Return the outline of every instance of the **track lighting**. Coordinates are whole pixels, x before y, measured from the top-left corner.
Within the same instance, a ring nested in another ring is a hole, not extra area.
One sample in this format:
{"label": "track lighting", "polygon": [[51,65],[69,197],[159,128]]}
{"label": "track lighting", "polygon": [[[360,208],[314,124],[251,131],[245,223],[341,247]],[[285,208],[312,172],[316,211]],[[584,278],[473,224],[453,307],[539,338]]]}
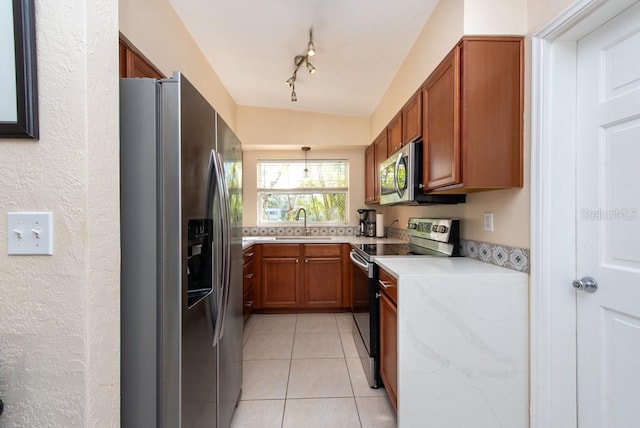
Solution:
{"label": "track lighting", "polygon": [[292,87],[291,98],[292,103],[297,101],[297,96],[295,92],[295,81],[296,83],[298,69],[303,65],[305,65],[309,73],[310,74],[314,74],[316,70],[315,66],[309,62],[309,57],[316,55],[316,49],[313,43],[312,32],[312,28],[309,31],[309,40],[307,48],[307,51],[305,55],[296,55],[294,58],[294,70],[292,76],[285,81],[291,89]]}

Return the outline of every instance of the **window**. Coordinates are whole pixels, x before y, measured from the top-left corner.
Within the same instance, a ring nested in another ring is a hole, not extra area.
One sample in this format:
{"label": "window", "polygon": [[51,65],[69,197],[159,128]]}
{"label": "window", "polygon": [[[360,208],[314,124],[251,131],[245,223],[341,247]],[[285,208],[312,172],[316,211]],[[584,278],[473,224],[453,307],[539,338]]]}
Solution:
{"label": "window", "polygon": [[308,172],[305,171],[305,161],[295,160],[257,160],[257,174],[258,224],[286,224],[295,221],[296,212],[300,208],[304,208],[307,213],[307,225],[344,225],[348,223],[347,214],[348,188],[348,162],[344,160],[311,160],[306,163]]}

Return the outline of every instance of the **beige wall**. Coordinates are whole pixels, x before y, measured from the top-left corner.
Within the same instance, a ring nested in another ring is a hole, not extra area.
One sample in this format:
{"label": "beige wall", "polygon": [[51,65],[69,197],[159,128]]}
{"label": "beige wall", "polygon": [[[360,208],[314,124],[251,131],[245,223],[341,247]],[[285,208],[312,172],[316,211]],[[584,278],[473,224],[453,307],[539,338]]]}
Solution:
{"label": "beige wall", "polygon": [[356,209],[361,207],[364,199],[364,147],[369,144],[369,120],[364,118],[345,116],[243,106],[239,106],[237,114],[237,133],[243,145],[243,226],[255,226],[257,214],[256,183],[256,161],[260,159],[300,159],[304,158],[301,146],[309,146],[308,159],[347,159],[349,163],[349,175],[350,197],[348,202],[349,224],[357,225]]}
{"label": "beige wall", "polygon": [[[38,91],[40,141],[0,139],[0,243],[0,394],[6,406],[0,421],[2,427],[86,427],[119,427],[119,310],[119,288],[118,99],[118,49],[117,0],[87,0],[64,3],[36,0]],[[8,256],[6,249],[7,234],[5,216],[8,211],[50,211],[53,215],[53,256]]]}
{"label": "beige wall", "polygon": [[243,150],[288,149],[298,150],[303,146],[310,146],[313,152],[319,149],[345,149],[350,150],[354,147],[363,148],[369,144],[369,119],[360,117],[313,113],[279,109],[275,109],[244,106],[237,106],[237,126],[236,133],[242,142]]}
{"label": "beige wall", "polygon": [[157,67],[167,76],[171,76],[172,71],[180,70],[220,114],[232,129],[236,129],[236,104],[209,63],[204,56],[168,0],[119,0],[119,24],[120,32]]}

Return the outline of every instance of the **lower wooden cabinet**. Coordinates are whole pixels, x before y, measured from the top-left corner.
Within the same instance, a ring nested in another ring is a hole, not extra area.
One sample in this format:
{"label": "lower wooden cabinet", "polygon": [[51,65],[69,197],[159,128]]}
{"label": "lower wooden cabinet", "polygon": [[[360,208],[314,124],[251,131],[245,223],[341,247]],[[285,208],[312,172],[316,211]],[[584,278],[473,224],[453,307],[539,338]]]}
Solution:
{"label": "lower wooden cabinet", "polygon": [[264,309],[277,309],[296,308],[301,304],[300,285],[300,271],[301,245],[297,244],[263,244],[262,249],[261,274],[261,295],[262,301],[260,306]]}
{"label": "lower wooden cabinet", "polygon": [[260,294],[261,300],[259,306],[262,310],[277,309],[337,309],[349,306],[348,271],[349,266],[348,257],[348,244],[263,244],[260,274],[261,280]]}
{"label": "lower wooden cabinet", "polygon": [[343,262],[340,244],[304,244],[304,264],[303,268],[304,280],[303,307],[330,308],[340,308],[343,304]]}
{"label": "lower wooden cabinet", "polygon": [[379,300],[380,312],[380,375],[387,391],[389,397],[395,409],[397,410],[397,320],[397,280],[382,270],[380,272],[380,285],[381,291]]}

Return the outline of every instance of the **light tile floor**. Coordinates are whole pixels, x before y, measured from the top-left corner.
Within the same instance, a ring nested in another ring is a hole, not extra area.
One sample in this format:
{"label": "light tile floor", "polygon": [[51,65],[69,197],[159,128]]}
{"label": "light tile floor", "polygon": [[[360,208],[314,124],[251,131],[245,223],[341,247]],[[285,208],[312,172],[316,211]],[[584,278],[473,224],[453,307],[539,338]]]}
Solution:
{"label": "light tile floor", "polygon": [[290,315],[253,315],[245,325],[244,344],[244,375],[242,396],[231,423],[232,428],[342,427],[347,428],[396,427],[396,417],[383,389],[373,389],[369,387],[352,338],[352,319],[350,314],[296,314]]}

